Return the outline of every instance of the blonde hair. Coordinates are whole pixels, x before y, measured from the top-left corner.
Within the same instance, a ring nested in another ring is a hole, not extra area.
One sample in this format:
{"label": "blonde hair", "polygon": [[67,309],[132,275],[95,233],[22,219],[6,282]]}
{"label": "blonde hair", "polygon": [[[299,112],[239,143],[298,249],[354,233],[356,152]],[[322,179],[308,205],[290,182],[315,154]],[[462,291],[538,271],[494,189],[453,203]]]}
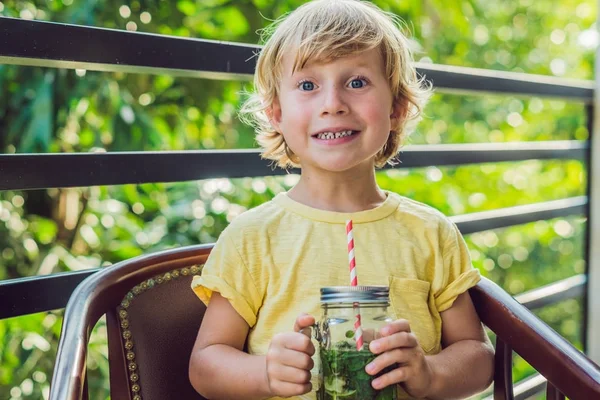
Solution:
{"label": "blonde hair", "polygon": [[254,126],[257,133],[257,142],[262,147],[262,158],[274,160],[280,168],[299,167],[299,161],[285,142],[283,135],[271,126],[267,112],[277,98],[282,73],[281,68],[284,53],[294,48],[296,54],[292,70],[300,70],[310,59],[324,62],[378,48],[382,55],[388,80],[395,104],[401,103],[403,114],[396,126],[392,126],[388,140],[376,157],[375,165],[380,168],[387,163],[394,164],[392,159],[398,152],[405,138],[414,128],[421,116],[422,110],[431,92],[431,87],[418,77],[412,62],[409,40],[401,32],[399,19],[368,2],[359,0],[316,0],[304,4],[292,12],[280,18],[262,31],[261,40],[265,44],[259,55],[254,80],[254,90],[242,106],[239,116],[246,122]]}

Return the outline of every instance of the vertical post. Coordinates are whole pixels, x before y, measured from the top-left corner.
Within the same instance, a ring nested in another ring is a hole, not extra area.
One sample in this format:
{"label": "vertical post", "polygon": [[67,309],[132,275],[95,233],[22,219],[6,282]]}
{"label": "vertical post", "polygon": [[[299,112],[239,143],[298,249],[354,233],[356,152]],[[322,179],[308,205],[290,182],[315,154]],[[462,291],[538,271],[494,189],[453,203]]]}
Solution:
{"label": "vertical post", "polygon": [[[588,279],[586,301],[586,341],[585,345],[588,356],[596,362],[600,364],[600,242],[600,62],[600,47],[596,49],[594,78],[595,82],[594,89],[593,112],[589,112],[589,118],[592,118],[590,137],[590,147],[588,155],[588,231],[587,274]],[[597,1],[600,7],[600,0]]]}

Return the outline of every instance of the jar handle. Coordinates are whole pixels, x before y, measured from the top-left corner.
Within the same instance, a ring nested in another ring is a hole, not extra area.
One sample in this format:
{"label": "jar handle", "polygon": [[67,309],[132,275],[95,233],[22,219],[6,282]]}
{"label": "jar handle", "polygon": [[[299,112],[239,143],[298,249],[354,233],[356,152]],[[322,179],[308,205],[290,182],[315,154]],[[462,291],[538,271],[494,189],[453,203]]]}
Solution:
{"label": "jar handle", "polygon": [[325,335],[324,335],[320,325],[318,321],[310,326],[303,329],[300,332],[310,338],[314,338],[319,344],[323,344],[325,339]]}
{"label": "jar handle", "polygon": [[318,322],[315,322],[312,326],[314,335],[313,336],[315,340],[317,340],[318,343],[322,343],[322,339],[323,337],[320,326]]}

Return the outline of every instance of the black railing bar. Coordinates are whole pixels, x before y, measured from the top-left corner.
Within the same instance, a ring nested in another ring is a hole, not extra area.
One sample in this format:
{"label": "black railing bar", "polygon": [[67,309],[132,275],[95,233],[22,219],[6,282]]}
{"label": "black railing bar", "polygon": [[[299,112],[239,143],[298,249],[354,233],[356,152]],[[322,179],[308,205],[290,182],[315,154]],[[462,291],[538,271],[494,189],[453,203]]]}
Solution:
{"label": "black railing bar", "polygon": [[569,216],[576,215],[585,214],[587,201],[587,196],[580,196],[570,198],[530,204],[493,210],[460,215],[449,217],[455,223],[456,223],[463,235],[494,229],[503,228],[537,221]]}
{"label": "black railing bar", "polygon": [[47,275],[20,278],[16,279],[0,280],[0,319],[15,317],[30,314],[64,308],[66,305],[72,293],[81,282],[89,276],[100,270],[100,268],[71,272],[64,272]]}
{"label": "black railing bar", "polygon": [[[149,73],[217,79],[247,79],[252,76],[255,66],[255,54],[261,48],[251,44],[214,41],[146,33],[5,17],[0,17],[0,63],[59,68],[68,68],[135,73]],[[579,81],[553,77],[511,72],[495,71],[420,63],[415,63],[418,71],[442,90],[527,95],[558,97],[591,102],[593,97],[593,83],[589,81]]]}
{"label": "black railing bar", "polygon": [[575,298],[581,296],[585,293],[587,278],[585,274],[579,274],[526,292],[519,295],[515,296],[516,300],[526,307],[532,310],[536,309],[565,300]]}
{"label": "black railing bar", "polygon": [[[408,168],[415,167],[465,165],[472,164],[530,160],[535,159],[539,160],[556,159],[585,159],[589,145],[587,141],[567,140],[559,141],[519,142],[489,143],[448,144],[438,145],[410,145],[399,155],[403,165],[399,166]],[[441,157],[437,160],[430,160],[430,157]],[[409,158],[405,160],[407,153]]]}
{"label": "black railing bar", "polygon": [[[189,150],[191,151],[80,153],[26,154],[0,154],[0,190],[18,190],[151,183],[158,182],[178,182],[217,178],[236,178],[281,175],[287,172],[271,167],[269,161],[260,159],[258,150]],[[479,163],[511,162],[535,159],[585,159],[587,142],[576,141],[544,142],[529,142],[522,145],[510,143],[444,145],[411,145],[399,155],[401,162],[393,168],[411,168],[465,165]],[[70,174],[62,174],[67,169]],[[288,171],[296,174],[296,169]]]}
{"label": "black railing bar", "polygon": [[439,65],[428,63],[416,63],[419,73],[424,75],[437,87],[443,88],[445,92],[459,94],[512,94],[522,96],[561,97],[573,100],[580,100],[590,104],[593,100],[594,82],[590,80],[566,79],[543,75],[531,74],[447,65]]}
{"label": "black railing bar", "polygon": [[4,17],[0,17],[0,63],[21,65],[119,72],[165,74],[203,78],[224,79],[251,79],[255,66],[255,55],[260,50],[259,46],[249,44],[190,38],[77,25]]}

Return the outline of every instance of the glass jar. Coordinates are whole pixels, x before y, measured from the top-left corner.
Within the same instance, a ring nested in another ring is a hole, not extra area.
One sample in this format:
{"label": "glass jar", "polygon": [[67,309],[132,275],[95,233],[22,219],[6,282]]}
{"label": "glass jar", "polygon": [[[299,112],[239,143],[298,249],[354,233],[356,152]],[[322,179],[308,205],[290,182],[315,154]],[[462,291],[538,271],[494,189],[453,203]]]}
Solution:
{"label": "glass jar", "polygon": [[[377,357],[369,349],[369,342],[380,337],[380,329],[394,319],[388,314],[389,298],[389,288],[384,286],[349,286],[347,287],[325,287],[321,289],[322,318],[317,324],[315,331],[319,345],[320,373],[317,399],[322,400],[342,399],[347,400],[393,400],[397,399],[396,384],[381,390],[375,390],[370,383],[376,378],[365,371],[365,366]],[[360,326],[362,330],[362,347],[357,346],[355,323],[357,314],[360,315]],[[386,369],[377,376],[386,373],[390,369]]]}

